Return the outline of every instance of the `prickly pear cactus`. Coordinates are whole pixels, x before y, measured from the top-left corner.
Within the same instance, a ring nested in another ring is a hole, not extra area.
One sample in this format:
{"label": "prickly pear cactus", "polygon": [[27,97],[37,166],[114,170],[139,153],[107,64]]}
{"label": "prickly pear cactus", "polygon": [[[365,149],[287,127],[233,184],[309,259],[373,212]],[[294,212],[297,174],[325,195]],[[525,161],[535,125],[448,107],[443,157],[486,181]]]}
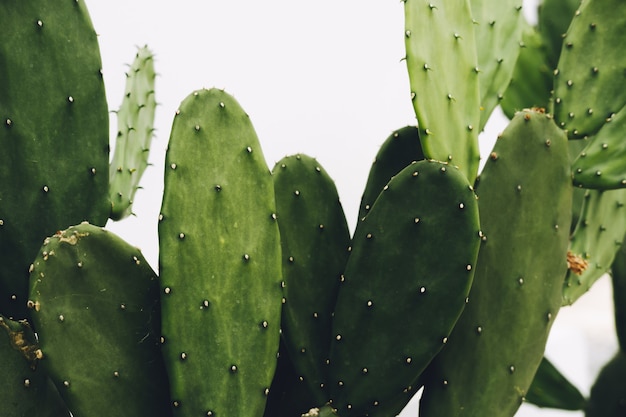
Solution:
{"label": "prickly pear cactus", "polygon": [[111,219],[120,220],[132,214],[132,204],[135,194],[139,187],[139,182],[147,166],[151,142],[154,134],[154,121],[156,105],[155,94],[155,73],[153,55],[147,46],[138,49],[135,59],[126,75],[126,84],[125,93],[121,106],[116,113],[117,117],[118,130],[115,148],[109,171],[110,181]]}
{"label": "prickly pear cactus", "polygon": [[478,416],[511,417],[520,405],[542,359],[548,333],[561,304],[562,285],[567,269],[567,255],[571,210],[572,190],[566,137],[549,116],[538,111],[528,110],[519,113],[500,136],[481,174],[476,188],[484,238],[479,253],[474,282],[469,297],[469,302],[449,338],[449,342],[428,369],[424,392],[420,404],[420,416]]}
{"label": "prickly pear cactus", "polygon": [[609,270],[626,234],[626,188],[616,190],[587,190],[585,194],[579,221],[570,239],[570,252],[577,258],[572,260],[576,265],[568,271],[563,288],[563,305],[571,305],[581,296],[586,293],[597,280]]}
{"label": "prickly pear cactus", "polygon": [[472,282],[480,239],[477,201],[472,188],[461,171],[450,164],[426,160],[411,164],[394,177],[384,189],[365,218],[360,221],[354,234],[350,256],[343,275],[333,321],[333,341],[330,354],[330,387],[332,404],[341,416],[379,415],[378,408],[384,409],[386,413],[399,412],[409,399],[403,392],[415,393],[416,380],[426,366],[444,345],[453,326],[463,309]]}
{"label": "prickly pear cactus", "polygon": [[69,412],[60,397],[55,387],[49,380],[45,372],[37,367],[37,362],[41,355],[34,332],[28,323],[24,321],[17,322],[6,318],[0,315],[0,367],[2,371],[0,378],[0,402],[3,416],[10,417],[34,416],[39,417],[69,417]]}
{"label": "prickly pear cactus", "polygon": [[404,0],[405,14],[405,29],[406,61],[410,82],[412,99],[420,130],[419,134],[426,158],[449,162],[460,167],[471,182],[475,179],[479,163],[478,135],[480,120],[479,66],[477,57],[474,27],[469,0]]}
{"label": "prickly pear cactus", "polygon": [[44,238],[71,225],[86,220],[103,226],[111,209],[108,200],[108,111],[101,71],[101,63],[96,34],[83,1],[38,0],[25,2],[0,2],[0,148],[0,285],[0,313],[22,319],[27,316],[28,269]]}
{"label": "prickly pear cactus", "polygon": [[393,132],[384,142],[378,152],[370,169],[365,189],[362,196],[359,209],[359,219],[365,217],[378,196],[392,177],[398,173],[412,162],[425,159],[421,146],[419,135],[419,129],[415,126],[406,126]]}
{"label": "prickly pear cactus", "polygon": [[285,302],[283,306],[281,325],[283,340],[299,377],[303,378],[317,400],[316,405],[328,401],[328,379],[326,363],[332,336],[332,315],[342,274],[349,254],[350,236],[343,209],[334,183],[322,166],[314,159],[305,155],[297,155],[282,158],[272,170],[273,175],[279,228],[282,248],[284,289]]}
{"label": "prickly pear cactus", "polygon": [[182,102],[174,120],[166,160],[165,187],[159,225],[160,267],[162,286],[164,354],[171,384],[172,403],[175,416],[222,416],[257,417],[262,415],[275,368],[278,350],[282,293],[281,252],[273,183],[255,132],[248,116],[233,97],[220,90],[197,90]]}
{"label": "prickly pear cactus", "polygon": [[48,372],[74,416],[100,416],[105,409],[111,415],[154,416],[169,416],[167,379],[160,351],[159,280],[139,251],[111,233],[99,227],[83,223],[56,234],[45,241],[31,269],[29,305],[32,309],[32,318],[38,334],[41,356],[40,365]]}
{"label": "prickly pear cactus", "polygon": [[610,361],[603,366],[596,378],[590,392],[589,402],[585,412],[585,417],[620,417],[626,415],[626,379],[623,378],[626,373],[626,353],[619,351],[615,355]]}

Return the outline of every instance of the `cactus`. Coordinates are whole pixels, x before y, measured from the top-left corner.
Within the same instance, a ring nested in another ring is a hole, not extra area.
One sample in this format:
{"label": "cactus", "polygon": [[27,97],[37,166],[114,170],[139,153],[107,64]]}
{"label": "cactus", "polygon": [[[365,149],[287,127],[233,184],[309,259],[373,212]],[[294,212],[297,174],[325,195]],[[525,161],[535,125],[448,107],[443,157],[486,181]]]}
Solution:
{"label": "cactus", "polygon": [[299,376],[303,378],[318,402],[323,404],[328,398],[326,367],[332,334],[331,319],[342,272],[347,260],[350,235],[344,214],[335,185],[321,165],[314,159],[305,155],[296,155],[281,159],[272,170],[275,190],[278,221],[282,247],[284,290],[285,301],[282,312],[282,335],[288,353]]}
{"label": "cactus", "polygon": [[36,367],[41,354],[34,332],[27,321],[16,322],[0,315],[0,366],[3,371],[2,379],[0,383],[0,402],[3,406],[2,411],[3,416],[10,417],[34,416],[47,417],[69,417],[69,412],[55,388],[49,380],[46,374]]}
{"label": "cactus", "polygon": [[522,39],[522,22],[524,18],[519,0],[494,1],[484,0],[470,0],[472,16],[475,22],[474,27],[479,73],[480,105],[480,118],[479,131],[482,131],[493,110],[498,104],[511,80],[520,51],[519,45]]}
{"label": "cactus", "polygon": [[593,284],[597,280],[609,270],[626,234],[626,189],[617,190],[587,190],[585,196],[579,221],[571,237],[570,251],[576,258],[571,261],[580,263],[569,270],[563,288],[563,305],[570,305],[589,290]]}
{"label": "cactus", "polygon": [[138,49],[136,57],[127,74],[125,95],[117,113],[118,130],[115,149],[110,166],[110,189],[111,211],[110,217],[115,220],[121,220],[132,213],[132,203],[142,175],[148,165],[148,159],[151,141],[154,133],[154,121],[156,104],[154,91],[156,74],[154,68],[153,53],[145,46]]}
{"label": "cactus", "polygon": [[619,351],[615,355],[609,362],[604,365],[597,377],[591,389],[589,403],[585,411],[585,417],[620,417],[625,415],[626,411],[626,381],[623,376],[626,372],[626,353]]}
{"label": "cactus", "polygon": [[411,163],[425,159],[421,146],[419,135],[419,129],[415,126],[406,126],[393,132],[384,142],[380,148],[375,158],[368,175],[367,183],[360,202],[358,219],[360,219],[366,216],[376,199],[390,179]]}
{"label": "cactus", "polygon": [[548,359],[544,357],[541,362],[527,393],[525,397],[526,401],[540,407],[553,408],[567,410],[583,410],[586,405],[586,400],[582,393],[564,376],[560,372]]}
{"label": "cactus", "polygon": [[49,374],[73,414],[79,416],[98,416],[104,410],[113,415],[154,416],[170,416],[167,398],[167,380],[160,352],[159,282],[156,275],[138,250],[106,230],[83,222],[57,234],[45,241],[31,269],[29,306],[33,309],[32,318],[39,337],[40,363]]}
{"label": "cactus", "polygon": [[27,317],[28,268],[45,237],[72,224],[86,220],[104,226],[110,211],[108,196],[108,114],[101,71],[101,62],[95,32],[83,1],[48,1],[40,0],[19,3],[5,2],[0,3],[0,62],[0,142],[2,148],[0,162],[0,313],[19,319]]}
{"label": "cactus", "polygon": [[410,80],[411,96],[417,117],[424,154],[427,158],[450,162],[460,167],[471,183],[476,176],[479,162],[478,135],[480,120],[479,64],[477,58],[474,30],[469,0],[428,1],[422,0],[408,0],[404,2],[405,12],[405,27],[406,61]]}
{"label": "cactus", "polygon": [[281,307],[281,252],[272,179],[254,130],[248,116],[233,98],[221,90],[197,90],[182,102],[173,123],[166,159],[165,187],[159,225],[160,265],[162,292],[164,355],[171,384],[172,405],[176,416],[206,415],[252,417],[262,415],[275,368],[278,351]]}
{"label": "cactus", "polygon": [[[469,297],[469,302],[449,338],[448,344],[428,369],[424,392],[420,405],[420,416],[512,416],[519,407],[541,361],[548,333],[561,304],[561,287],[567,268],[566,259],[572,199],[566,138],[549,116],[537,111],[529,110],[518,114],[497,140],[495,147],[480,176],[476,187],[484,239],[480,249],[473,285]],[[551,207],[549,211],[539,209],[546,206]]]}
{"label": "cactus", "polygon": [[[377,415],[377,407],[389,407],[389,403],[406,391],[416,390],[415,382],[421,372],[443,346],[463,307],[472,281],[479,243],[479,225],[476,197],[461,171],[450,165],[433,161],[420,161],[405,168],[389,182],[372,207],[368,215],[359,222],[353,238],[351,253],[342,278],[333,321],[333,341],[330,354],[330,387],[332,403],[341,416]],[[396,404],[398,413],[406,403]]]}

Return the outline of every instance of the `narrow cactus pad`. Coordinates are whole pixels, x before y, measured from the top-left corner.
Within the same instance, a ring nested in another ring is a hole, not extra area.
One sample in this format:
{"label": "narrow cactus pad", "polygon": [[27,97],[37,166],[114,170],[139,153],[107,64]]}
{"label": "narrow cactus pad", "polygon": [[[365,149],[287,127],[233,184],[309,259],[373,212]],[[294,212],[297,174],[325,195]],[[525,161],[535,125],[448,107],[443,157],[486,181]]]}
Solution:
{"label": "narrow cactus pad", "polygon": [[0,315],[0,368],[2,372],[0,376],[0,401],[3,417],[22,417],[26,416],[41,417],[69,417],[69,412],[60,397],[54,386],[49,380],[46,373],[39,367],[37,367],[37,362],[41,355],[33,329],[24,321],[16,322]]}
{"label": "narrow cactus pad", "polygon": [[626,373],[626,353],[619,351],[615,355],[600,371],[594,383],[591,388],[588,404],[585,414],[586,417],[621,417],[626,415],[626,380],[624,376]]}
{"label": "narrow cactus pad", "polygon": [[558,125],[567,130],[570,137],[592,136],[610,119],[626,105],[626,89],[619,88],[625,80],[626,60],[623,54],[614,53],[616,46],[626,43],[626,3],[620,0],[584,0],[575,14],[563,43],[555,83],[554,115]]}
{"label": "narrow cactus pad", "polygon": [[581,296],[586,293],[597,280],[609,270],[626,234],[626,189],[601,191],[597,190],[588,190],[585,194],[582,209],[578,223],[571,237],[570,252],[578,260],[568,272],[563,289],[563,305],[571,305]]}
{"label": "narrow cactus pad", "polygon": [[40,364],[50,375],[74,416],[100,416],[105,409],[109,415],[154,416],[169,416],[167,379],[160,351],[159,331],[160,323],[158,278],[139,250],[107,231],[99,227],[83,223],[56,234],[46,240],[32,266],[29,305],[32,309],[33,321],[38,334],[42,357]]}
{"label": "narrow cactus pad", "polygon": [[576,386],[575,386],[553,365],[551,361],[544,357],[541,362],[533,381],[525,397],[526,401],[539,407],[550,408],[554,408],[564,410],[583,410],[586,404],[586,399]]}
{"label": "narrow cactus pad", "polygon": [[195,91],[183,101],[174,120],[166,160],[165,186],[159,229],[163,319],[164,355],[171,383],[172,402],[176,416],[220,416],[257,417],[263,414],[267,395],[275,370],[278,351],[282,293],[281,252],[273,183],[255,132],[248,116],[234,98],[220,89]]}
{"label": "narrow cactus pad", "polygon": [[623,242],[613,262],[611,269],[611,275],[613,290],[615,324],[617,337],[620,348],[623,352],[626,352],[626,246]]}
{"label": "narrow cactus pad", "polygon": [[442,161],[448,161],[461,168],[471,183],[475,179],[479,163],[478,137],[480,118],[479,68],[478,64],[472,15],[469,0],[405,0],[404,4],[405,10],[405,28],[406,62],[409,75],[413,105],[417,116],[424,153],[427,158]]}
{"label": "narrow cactus pad", "polygon": [[421,146],[419,135],[419,129],[415,126],[406,126],[393,132],[385,141],[379,150],[371,167],[364,192],[361,199],[358,218],[360,219],[366,216],[378,196],[382,191],[384,186],[390,181],[392,177],[413,162],[425,159]]}
{"label": "narrow cactus pad", "polygon": [[427,370],[428,376],[420,406],[420,417],[471,416],[511,417],[520,405],[542,359],[548,333],[561,304],[562,285],[567,269],[566,259],[571,218],[572,191],[566,137],[549,116],[540,112],[528,110],[518,113],[498,139],[481,175],[476,188],[484,237],[479,253],[474,282],[469,297],[469,302],[449,338],[449,342]]}
{"label": "narrow cactus pad", "polygon": [[110,181],[111,218],[115,220],[123,219],[132,213],[132,203],[141,178],[147,166],[151,142],[154,134],[154,121],[156,105],[155,94],[155,82],[154,57],[149,48],[145,46],[138,49],[135,59],[127,74],[125,93],[120,107],[117,113],[118,132],[114,152],[109,171]]}
{"label": "narrow cactus pad", "polygon": [[480,101],[481,109],[479,130],[482,130],[494,109],[498,104],[511,80],[520,51],[519,45],[522,40],[523,17],[521,0],[501,0],[497,1],[485,0],[470,0],[472,16],[476,22],[474,26],[479,73]]}
{"label": "narrow cactus pad", "polygon": [[[378,198],[367,216],[359,222],[353,239],[351,253],[342,279],[333,322],[333,341],[330,357],[330,386],[332,403],[341,416],[379,415],[378,409],[401,411],[410,397],[402,394],[416,391],[415,381],[427,365],[443,346],[462,310],[472,282],[480,240],[478,206],[472,187],[459,169],[446,163],[424,160],[409,165],[392,179]],[[401,397],[405,402],[401,404],[391,404]]]}
{"label": "narrow cactus pad", "polygon": [[282,336],[297,373],[308,385],[321,405],[328,400],[328,380],[326,365],[332,336],[331,319],[342,274],[348,258],[350,241],[350,234],[335,185],[327,173],[317,161],[305,155],[297,155],[284,158],[274,166],[273,175],[279,228],[281,240],[285,303],[282,314]]}
{"label": "narrow cactus pad", "polygon": [[0,2],[0,139],[0,269],[0,312],[18,319],[26,317],[26,305],[28,289],[28,269],[44,238],[84,220],[104,226],[110,210],[108,199],[108,112],[105,96],[97,38],[83,1],[39,0],[24,2]]}

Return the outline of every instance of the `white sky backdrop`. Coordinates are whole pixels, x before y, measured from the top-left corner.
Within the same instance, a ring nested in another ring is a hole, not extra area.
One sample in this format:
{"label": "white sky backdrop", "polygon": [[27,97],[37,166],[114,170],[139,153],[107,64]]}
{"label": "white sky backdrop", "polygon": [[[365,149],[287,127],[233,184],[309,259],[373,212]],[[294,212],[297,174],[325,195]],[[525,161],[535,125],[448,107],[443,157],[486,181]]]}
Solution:
{"label": "white sky backdrop", "polygon": [[[157,220],[161,202],[164,157],[174,113],[180,102],[195,89],[222,87],[237,99],[250,116],[259,136],[269,168],[286,154],[304,153],[317,158],[336,183],[350,227],[354,230],[360,199],[371,163],[380,145],[393,130],[415,122],[409,91],[408,77],[404,63],[403,6],[399,0],[318,0],[305,2],[296,0],[179,0],[175,2],[158,0],[86,0],[100,41],[107,95],[111,111],[119,106],[124,90],[124,74],[138,47],[147,44],[156,53],[157,86],[156,132],[150,159],[153,165],[146,172],[134,208],[137,216],[107,227],[141,249],[156,271],[158,255]],[[549,341],[547,354],[586,395],[598,369],[616,350],[611,304],[610,283],[605,278],[574,306],[561,310]],[[495,115],[481,138],[481,150],[484,155],[490,150],[495,137],[506,125],[504,117]],[[517,417],[578,417],[584,414],[544,410],[526,405],[518,412]],[[535,0],[525,0],[525,13],[533,20]],[[402,417],[417,416],[416,404],[412,404],[403,412]],[[111,114],[111,132],[116,133],[116,119]]]}

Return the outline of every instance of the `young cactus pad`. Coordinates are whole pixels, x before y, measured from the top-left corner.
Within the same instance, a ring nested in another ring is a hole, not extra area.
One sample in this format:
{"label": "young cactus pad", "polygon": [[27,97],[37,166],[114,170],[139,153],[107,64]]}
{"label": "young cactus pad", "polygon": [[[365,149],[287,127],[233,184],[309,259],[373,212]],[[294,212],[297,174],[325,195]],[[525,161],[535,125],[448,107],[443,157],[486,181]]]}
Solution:
{"label": "young cactus pad", "polygon": [[405,28],[406,62],[410,81],[412,102],[417,116],[424,153],[427,158],[442,161],[448,161],[459,167],[469,180],[473,182],[478,171],[479,159],[478,137],[480,118],[479,68],[478,64],[472,15],[469,0],[405,0],[404,4],[405,10]]}
{"label": "young cactus pad", "polygon": [[[395,176],[384,189],[365,218],[360,221],[353,237],[352,248],[339,291],[333,322],[333,336],[330,357],[330,386],[332,403],[342,417],[368,415],[377,417],[379,408],[400,412],[410,397],[401,394],[416,391],[415,381],[426,366],[444,345],[451,330],[463,309],[472,281],[480,242],[478,207],[474,191],[460,169],[445,163],[426,160],[411,164]],[[392,404],[399,396],[405,403]]]}
{"label": "young cactus pad", "polygon": [[305,155],[296,155],[283,158],[274,166],[273,175],[279,228],[281,240],[285,303],[282,314],[282,337],[295,368],[321,404],[328,400],[328,380],[326,363],[332,335],[331,319],[342,274],[349,255],[350,234],[334,182],[316,160]]}
{"label": "young cactus pad", "polygon": [[117,112],[118,131],[114,153],[110,166],[110,188],[111,212],[110,217],[115,220],[119,220],[128,216],[132,213],[132,203],[140,180],[147,166],[150,147],[154,132],[154,121],[156,105],[154,90],[156,74],[154,68],[154,61],[152,52],[145,46],[138,49],[135,59],[127,74],[125,94],[120,108]]}
{"label": "young cactus pad", "polygon": [[38,0],[25,2],[0,2],[0,149],[0,282],[0,313],[20,319],[25,317],[28,288],[28,268],[45,237],[69,226],[85,220],[104,226],[110,210],[108,199],[108,112],[105,96],[97,38],[83,1]]}
{"label": "young cactus pad", "polygon": [[218,416],[258,417],[262,415],[275,368],[278,351],[282,293],[281,252],[273,183],[255,132],[248,116],[234,98],[220,89],[195,91],[182,102],[174,120],[166,158],[165,187],[159,225],[160,265],[162,292],[164,355],[171,384],[172,402],[176,416]]}
{"label": "young cactus pad", "polygon": [[473,284],[467,305],[449,338],[449,342],[427,370],[427,379],[420,405],[420,417],[478,416],[511,417],[520,405],[542,359],[548,333],[561,304],[562,285],[567,269],[566,263],[571,213],[572,190],[566,137],[549,116],[541,112],[529,110],[518,113],[498,139],[481,175],[476,188],[484,238],[480,250]]}
{"label": "young cactus pad", "polygon": [[169,416],[167,378],[160,351],[159,285],[157,276],[138,250],[110,232],[96,226],[83,223],[47,238],[31,268],[29,305],[32,309],[32,318],[38,334],[42,358],[39,364],[48,372],[74,416],[101,416],[104,409],[110,415],[147,416]]}

